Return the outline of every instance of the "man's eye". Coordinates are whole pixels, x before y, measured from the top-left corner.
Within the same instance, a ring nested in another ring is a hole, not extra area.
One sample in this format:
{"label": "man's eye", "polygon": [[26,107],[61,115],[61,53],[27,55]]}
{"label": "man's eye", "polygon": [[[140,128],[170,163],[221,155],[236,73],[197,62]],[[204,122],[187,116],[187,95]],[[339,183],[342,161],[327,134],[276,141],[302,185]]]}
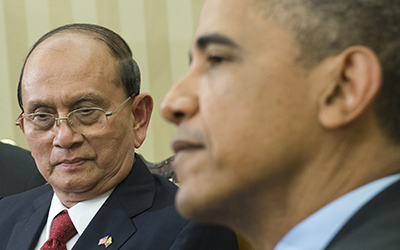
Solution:
{"label": "man's eye", "polygon": [[36,113],[38,114],[34,114],[31,118],[33,119],[31,120],[43,121],[47,121],[52,119],[53,117],[52,115],[48,114],[40,113]]}
{"label": "man's eye", "polygon": [[216,55],[209,55],[207,59],[210,64],[214,65],[222,63],[225,59],[224,57]]}
{"label": "man's eye", "polygon": [[53,115],[49,114],[41,113],[36,113],[26,117],[30,123],[32,123],[39,129],[47,129],[51,128],[54,123],[54,119]]}
{"label": "man's eye", "polygon": [[94,109],[90,108],[83,108],[79,109],[76,113],[77,115],[86,116],[93,114],[95,111]]}
{"label": "man's eye", "polygon": [[73,116],[70,117],[72,121],[73,120],[78,121],[83,125],[91,125],[102,120],[104,117],[105,119],[105,113],[103,110],[95,108],[83,108],[76,111]]}

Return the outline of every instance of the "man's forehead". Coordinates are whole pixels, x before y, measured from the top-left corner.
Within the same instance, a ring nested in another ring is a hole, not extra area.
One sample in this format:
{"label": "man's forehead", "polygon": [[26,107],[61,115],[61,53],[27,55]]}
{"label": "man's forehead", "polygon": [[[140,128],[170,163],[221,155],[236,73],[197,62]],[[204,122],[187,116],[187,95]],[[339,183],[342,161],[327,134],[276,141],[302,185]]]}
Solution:
{"label": "man's forehead", "polygon": [[247,1],[239,0],[207,0],[204,5],[201,12],[200,17],[200,23],[205,21],[209,18],[216,18],[224,16],[230,17],[230,19],[239,19],[247,16],[251,16],[252,12],[255,12],[256,10],[254,7],[254,0],[245,0]]}
{"label": "man's forehead", "polygon": [[47,73],[36,66],[43,63],[49,69],[56,73],[59,72],[64,72],[68,65],[68,69],[72,69],[76,68],[77,72],[80,71],[98,69],[100,67],[105,67],[113,69],[114,59],[106,45],[90,36],[84,34],[67,32],[61,32],[60,34],[56,34],[48,38],[36,47],[32,52],[27,60],[24,72],[24,76],[31,67],[36,68],[38,73]]}
{"label": "man's forehead", "polygon": [[[260,45],[260,43],[270,43],[276,39],[276,33],[278,29],[280,33],[289,31],[265,16],[265,11],[258,9],[258,2],[263,2],[263,0],[251,0],[247,1],[237,0],[208,0],[204,6],[200,17],[199,24],[192,43],[192,49],[196,48],[201,49],[205,48],[207,44],[217,44],[235,48],[241,48],[245,51],[250,47],[254,46],[254,44]],[[285,35],[286,38],[290,37]]]}
{"label": "man's forehead", "polygon": [[[85,83],[85,86],[101,86],[101,88],[112,88],[117,87],[116,80],[116,71],[114,59],[106,46],[90,37],[72,33],[68,34],[61,36],[56,35],[47,39],[34,50],[28,59],[24,69],[24,73],[21,84],[22,90],[26,95],[26,90],[52,87],[57,88],[69,85],[74,86],[78,83]],[[104,47],[97,47],[98,44]]]}
{"label": "man's forehead", "polygon": [[310,17],[311,11],[309,6],[302,0],[245,0],[247,1],[239,0],[207,0],[203,6],[200,16],[199,22],[199,26],[206,24],[213,24],[217,20],[221,21],[225,24],[235,22],[239,24],[239,26],[245,26],[243,20],[255,20],[259,23],[263,21],[280,25],[285,28],[290,22],[301,22],[303,23],[310,19],[314,19],[317,17]]}
{"label": "man's forehead", "polygon": [[196,36],[199,37],[210,34],[217,33],[226,34],[228,33],[241,35],[246,34],[246,30],[253,28],[250,26],[259,26],[263,25],[263,21],[267,21],[263,16],[262,12],[257,9],[254,2],[260,0],[207,0],[201,12],[198,27],[196,31]]}

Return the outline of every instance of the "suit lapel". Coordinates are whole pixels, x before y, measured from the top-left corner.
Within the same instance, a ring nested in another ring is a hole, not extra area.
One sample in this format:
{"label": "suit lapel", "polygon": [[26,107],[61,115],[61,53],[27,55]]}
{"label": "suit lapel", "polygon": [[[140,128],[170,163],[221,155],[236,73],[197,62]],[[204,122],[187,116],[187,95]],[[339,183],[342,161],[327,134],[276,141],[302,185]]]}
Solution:
{"label": "suit lapel", "polygon": [[52,191],[49,191],[39,197],[33,202],[32,207],[32,212],[31,216],[20,222],[15,225],[11,234],[7,249],[33,249],[36,245],[40,235],[46,222],[51,200],[51,197],[53,193]]}
{"label": "suit lapel", "polygon": [[124,181],[120,183],[101,208],[90,223],[75,245],[73,249],[83,249],[87,250],[96,249],[96,250],[104,248],[104,246],[98,246],[99,239],[108,236],[112,237],[112,243],[106,250],[113,250],[120,249],[129,238],[133,237],[137,229],[132,220],[132,218],[151,207],[154,199],[156,187],[152,176],[143,162],[136,156],[136,161],[130,173]]}
{"label": "suit lapel", "polygon": [[96,249],[101,249],[98,245],[99,240],[104,237],[109,236],[112,238],[112,244],[106,249],[109,250],[119,249],[124,243],[128,239],[135,233],[136,229],[129,218],[126,213],[121,207],[115,195],[111,195],[104,205],[99,211],[90,223],[75,245],[73,249],[83,249],[87,250]]}

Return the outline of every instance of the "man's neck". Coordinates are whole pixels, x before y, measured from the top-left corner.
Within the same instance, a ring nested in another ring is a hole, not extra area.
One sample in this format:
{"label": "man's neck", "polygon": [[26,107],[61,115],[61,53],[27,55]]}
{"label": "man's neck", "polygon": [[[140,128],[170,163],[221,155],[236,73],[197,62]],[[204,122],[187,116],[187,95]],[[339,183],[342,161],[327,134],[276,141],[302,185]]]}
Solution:
{"label": "man's neck", "polygon": [[270,182],[255,184],[252,190],[244,190],[243,198],[236,208],[229,209],[233,211],[239,211],[234,220],[225,223],[240,235],[250,242],[255,249],[272,249],[287,232],[300,222],[330,202],[353,190],[377,179],[400,172],[400,157],[398,156],[399,148],[393,146],[379,147],[375,145],[366,143],[363,147],[343,147],[342,149],[326,150],[327,154],[323,157],[316,159],[297,173],[295,177],[279,180],[279,186],[272,187]]}

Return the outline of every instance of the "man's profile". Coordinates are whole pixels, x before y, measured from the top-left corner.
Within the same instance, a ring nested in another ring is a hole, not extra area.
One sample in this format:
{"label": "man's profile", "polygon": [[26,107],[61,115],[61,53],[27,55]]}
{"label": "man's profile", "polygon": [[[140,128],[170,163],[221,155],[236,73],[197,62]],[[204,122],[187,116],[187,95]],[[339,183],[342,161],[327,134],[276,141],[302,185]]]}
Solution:
{"label": "man's profile", "polygon": [[230,227],[245,238],[257,249],[342,249],[398,249],[400,245],[400,197],[397,191],[400,185],[400,111],[400,2],[391,0],[302,0],[298,1],[252,0],[206,0],[190,50],[190,66],[187,72],[171,89],[161,105],[163,117],[177,125],[172,147],[176,153],[174,163],[181,189],[177,193],[176,202],[178,210],[185,218],[200,222],[216,223]]}

